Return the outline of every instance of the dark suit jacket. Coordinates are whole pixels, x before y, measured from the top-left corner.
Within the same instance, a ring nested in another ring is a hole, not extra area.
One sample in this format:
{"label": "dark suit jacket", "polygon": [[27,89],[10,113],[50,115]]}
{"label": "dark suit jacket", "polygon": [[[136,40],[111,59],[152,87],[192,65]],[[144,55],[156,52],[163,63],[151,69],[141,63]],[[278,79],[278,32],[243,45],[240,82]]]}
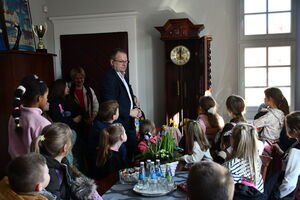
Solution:
{"label": "dark suit jacket", "polygon": [[[116,100],[119,104],[119,117],[118,122],[122,123],[127,132],[131,131],[130,132],[135,130],[134,122],[134,118],[130,117],[130,101],[126,88],[117,73],[113,68],[109,68],[105,73],[102,78],[100,89],[100,93],[101,97],[99,101],[104,102],[108,100]],[[127,78],[125,78],[126,81],[129,87],[130,92],[133,103],[134,105],[133,92],[131,86]]]}

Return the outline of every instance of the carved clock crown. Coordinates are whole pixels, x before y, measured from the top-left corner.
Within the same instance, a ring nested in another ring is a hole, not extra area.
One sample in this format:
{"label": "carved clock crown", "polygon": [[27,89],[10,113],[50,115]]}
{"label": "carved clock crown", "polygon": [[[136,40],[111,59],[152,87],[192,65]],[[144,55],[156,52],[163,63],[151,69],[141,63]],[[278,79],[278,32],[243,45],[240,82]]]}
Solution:
{"label": "carved clock crown", "polygon": [[200,38],[199,35],[200,31],[204,29],[204,25],[202,24],[195,25],[187,18],[182,18],[180,19],[171,19],[166,22],[164,26],[159,27],[155,27],[161,34],[161,40],[170,40],[189,39],[193,39]]}

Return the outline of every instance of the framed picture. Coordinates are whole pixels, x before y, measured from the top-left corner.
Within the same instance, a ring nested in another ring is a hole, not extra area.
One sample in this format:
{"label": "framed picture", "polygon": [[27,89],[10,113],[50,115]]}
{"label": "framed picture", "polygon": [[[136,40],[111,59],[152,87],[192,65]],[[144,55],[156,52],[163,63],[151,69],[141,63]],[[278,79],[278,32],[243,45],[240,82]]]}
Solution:
{"label": "framed picture", "polygon": [[[21,50],[28,51],[35,51],[35,44],[34,37],[32,29],[32,22],[31,18],[29,5],[28,0],[0,0],[0,46],[0,50],[11,49]],[[19,46],[14,45],[16,44],[19,39]],[[1,44],[2,39],[2,44],[6,44],[4,48]],[[18,39],[18,35],[21,37]]]}

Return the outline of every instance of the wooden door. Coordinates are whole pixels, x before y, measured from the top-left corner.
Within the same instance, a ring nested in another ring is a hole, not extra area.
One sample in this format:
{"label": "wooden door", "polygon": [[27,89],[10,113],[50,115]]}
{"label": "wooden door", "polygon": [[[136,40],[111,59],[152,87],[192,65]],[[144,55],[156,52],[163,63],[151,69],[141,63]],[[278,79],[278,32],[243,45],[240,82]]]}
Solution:
{"label": "wooden door", "polygon": [[100,97],[99,92],[99,88],[100,84],[101,76],[110,66],[110,55],[113,49],[117,48],[121,48],[128,51],[128,32],[117,32],[115,33],[107,33],[87,34],[67,35],[63,35],[60,37],[61,49],[62,71],[62,77],[67,80],[70,80],[69,74],[71,69],[75,67],[81,67],[85,70],[86,74],[86,83],[93,88],[97,96]]}

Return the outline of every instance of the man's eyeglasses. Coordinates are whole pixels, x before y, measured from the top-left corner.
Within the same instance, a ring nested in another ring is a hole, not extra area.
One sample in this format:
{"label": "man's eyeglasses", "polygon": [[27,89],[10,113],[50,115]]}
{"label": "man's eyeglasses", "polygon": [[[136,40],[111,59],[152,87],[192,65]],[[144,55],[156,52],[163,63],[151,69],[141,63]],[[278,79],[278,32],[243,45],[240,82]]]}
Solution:
{"label": "man's eyeglasses", "polygon": [[113,61],[118,62],[123,64],[127,64],[131,61],[127,60],[125,61],[121,60],[115,60]]}

